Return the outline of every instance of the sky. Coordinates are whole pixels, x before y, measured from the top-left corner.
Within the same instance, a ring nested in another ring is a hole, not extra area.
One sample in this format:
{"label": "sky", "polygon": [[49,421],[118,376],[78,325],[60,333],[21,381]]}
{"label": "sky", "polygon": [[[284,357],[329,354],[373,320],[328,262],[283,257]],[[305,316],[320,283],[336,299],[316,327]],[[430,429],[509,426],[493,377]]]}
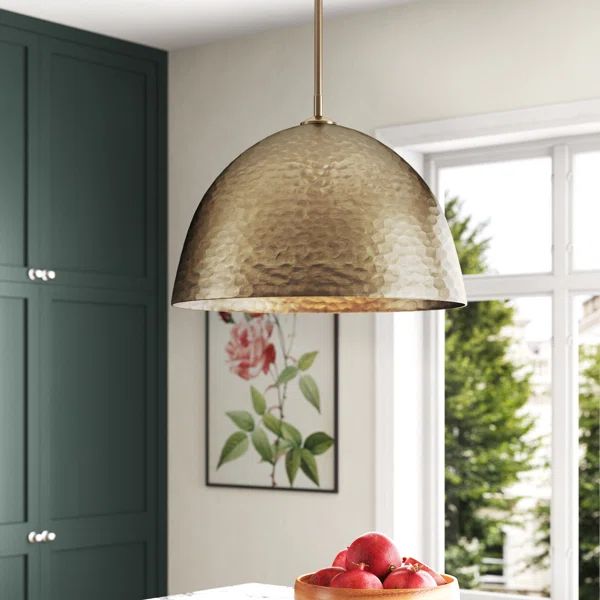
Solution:
{"label": "sky", "polygon": [[[439,171],[439,197],[458,195],[464,203],[464,213],[472,215],[474,222],[487,223],[485,231],[491,242],[488,258],[491,273],[510,274],[545,272],[551,271],[552,187],[552,164],[550,156],[528,159],[446,168]],[[572,221],[573,265],[576,270],[600,269],[600,151],[574,154],[573,160],[572,197]]]}
{"label": "sky", "polygon": [[575,155],[573,163],[573,194],[574,264],[574,268],[583,270],[594,269],[600,269],[600,152],[590,152]]}
{"label": "sky", "polygon": [[439,171],[439,200],[458,196],[463,203],[462,214],[472,216],[472,224],[486,223],[483,235],[491,240],[486,256],[490,274],[511,274],[549,272],[552,266],[551,258],[552,206],[552,164],[550,156],[531,159],[446,168]]}
{"label": "sky", "polygon": [[[550,272],[552,268],[552,163],[550,156],[518,160],[443,168],[438,173],[438,196],[440,200],[457,196],[463,201],[462,214],[472,216],[472,224],[485,223],[484,236],[490,239],[490,247],[486,256],[490,274],[521,274]],[[573,268],[579,270],[600,269],[600,152],[577,153],[573,158],[572,196],[572,216]],[[514,301],[520,315],[527,323],[524,333],[526,339],[539,341],[551,338],[551,319],[550,304],[547,298],[529,298]],[[576,297],[575,302],[575,317],[579,318],[584,297]]]}

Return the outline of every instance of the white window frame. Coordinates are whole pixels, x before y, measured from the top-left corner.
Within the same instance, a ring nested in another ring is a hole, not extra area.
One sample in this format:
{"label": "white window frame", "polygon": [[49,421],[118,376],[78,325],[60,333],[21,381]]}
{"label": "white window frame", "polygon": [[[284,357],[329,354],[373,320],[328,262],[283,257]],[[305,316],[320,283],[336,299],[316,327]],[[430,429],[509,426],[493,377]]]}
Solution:
{"label": "white window frame", "polygon": [[[444,166],[546,155],[553,158],[552,208],[553,212],[553,271],[547,274],[465,276],[465,284],[469,301],[536,295],[551,296],[553,305],[552,416],[551,597],[555,600],[573,600],[578,597],[578,432],[577,347],[571,311],[573,296],[600,290],[600,271],[571,272],[572,251],[570,202],[571,160],[573,152],[600,148],[600,99],[580,102],[381,129],[376,131],[376,137],[396,150],[418,170],[435,191],[437,170]],[[375,418],[375,479],[376,485],[375,514],[376,528],[394,537],[404,551],[418,556],[439,570],[444,563],[444,389],[443,312],[424,313],[383,314],[375,316],[376,363]],[[524,600],[522,596],[463,590],[461,598],[471,600]],[[403,481],[399,480],[397,467],[401,462]],[[408,475],[411,486],[404,485]]]}

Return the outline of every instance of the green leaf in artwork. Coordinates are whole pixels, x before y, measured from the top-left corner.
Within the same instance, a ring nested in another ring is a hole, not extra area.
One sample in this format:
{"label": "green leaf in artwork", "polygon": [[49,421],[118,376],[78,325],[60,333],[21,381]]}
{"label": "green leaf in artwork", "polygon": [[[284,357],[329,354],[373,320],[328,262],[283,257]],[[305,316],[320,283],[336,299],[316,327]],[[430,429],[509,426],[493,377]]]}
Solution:
{"label": "green leaf in artwork", "polygon": [[263,423],[267,429],[276,435],[281,437],[281,420],[272,415],[270,412],[265,412],[262,419]]}
{"label": "green leaf in artwork", "polygon": [[258,390],[253,386],[251,386],[251,394],[252,402],[255,412],[260,415],[264,415],[266,408],[266,401],[264,395]]}
{"label": "green leaf in artwork", "polygon": [[318,387],[313,377],[307,374],[300,377],[299,384],[300,389],[305,398],[320,412],[320,395]]}
{"label": "green leaf in artwork", "polygon": [[271,446],[272,450],[273,462],[277,462],[290,448],[289,444],[282,439],[277,439]]}
{"label": "green leaf in artwork", "polygon": [[293,486],[296,475],[301,462],[301,450],[296,448],[287,451],[285,463],[287,476],[291,486]]}
{"label": "green leaf in artwork", "polygon": [[308,449],[313,455],[320,455],[327,451],[334,443],[334,439],[324,432],[315,432],[307,437],[304,443],[304,448]]}
{"label": "green leaf in artwork", "polygon": [[302,443],[302,436],[300,432],[295,427],[288,423],[281,421],[281,434],[283,438],[289,442],[295,447],[299,448]]}
{"label": "green leaf in artwork", "polygon": [[277,380],[277,384],[279,385],[287,383],[296,377],[298,373],[298,368],[294,366],[286,366],[279,375]]}
{"label": "green leaf in artwork", "polygon": [[248,438],[246,433],[239,431],[232,434],[226,441],[221,452],[217,468],[218,469],[224,464],[240,457],[246,452],[249,446]]}
{"label": "green leaf in artwork", "polygon": [[301,451],[301,468],[304,474],[314,483],[318,486],[320,486],[319,479],[318,469],[316,461],[314,457],[310,451],[304,448]]}
{"label": "green leaf in artwork", "polygon": [[262,428],[258,427],[253,431],[251,436],[252,442],[254,447],[263,460],[272,464],[273,460],[273,453],[271,445],[268,439],[266,434]]}
{"label": "green leaf in artwork", "polygon": [[245,411],[230,411],[225,414],[243,431],[249,432],[253,431],[254,427],[254,420],[252,416],[249,412]]}
{"label": "green leaf in artwork", "polygon": [[313,352],[309,352],[304,354],[299,358],[298,363],[298,368],[303,371],[308,370],[313,364],[318,353],[317,350]]}

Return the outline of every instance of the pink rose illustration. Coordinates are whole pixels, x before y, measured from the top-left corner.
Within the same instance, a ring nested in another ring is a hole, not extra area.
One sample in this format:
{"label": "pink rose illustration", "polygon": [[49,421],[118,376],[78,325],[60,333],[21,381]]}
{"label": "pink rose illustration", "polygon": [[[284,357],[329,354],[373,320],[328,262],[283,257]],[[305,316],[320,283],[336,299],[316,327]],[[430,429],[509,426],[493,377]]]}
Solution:
{"label": "pink rose illustration", "polygon": [[256,377],[262,372],[267,375],[271,364],[275,362],[275,346],[269,341],[273,330],[273,323],[269,317],[262,315],[247,321],[236,323],[231,330],[231,336],[225,350],[228,356],[228,364],[231,371],[246,380]]}

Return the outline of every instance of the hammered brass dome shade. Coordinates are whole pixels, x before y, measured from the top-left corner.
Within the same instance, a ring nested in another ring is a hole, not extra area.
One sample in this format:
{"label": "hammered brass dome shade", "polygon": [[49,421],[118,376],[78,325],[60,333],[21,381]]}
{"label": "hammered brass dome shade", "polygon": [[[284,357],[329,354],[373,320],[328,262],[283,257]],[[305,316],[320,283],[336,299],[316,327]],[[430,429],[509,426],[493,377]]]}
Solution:
{"label": "hammered brass dome shade", "polygon": [[172,301],[175,306],[207,310],[256,312],[344,312],[426,310],[459,307],[466,303],[464,286],[455,248],[443,211],[420,176],[397,154],[377,140],[358,131],[325,122],[311,122],[270,135],[235,159],[218,177],[202,199],[190,226],[180,260]]}

